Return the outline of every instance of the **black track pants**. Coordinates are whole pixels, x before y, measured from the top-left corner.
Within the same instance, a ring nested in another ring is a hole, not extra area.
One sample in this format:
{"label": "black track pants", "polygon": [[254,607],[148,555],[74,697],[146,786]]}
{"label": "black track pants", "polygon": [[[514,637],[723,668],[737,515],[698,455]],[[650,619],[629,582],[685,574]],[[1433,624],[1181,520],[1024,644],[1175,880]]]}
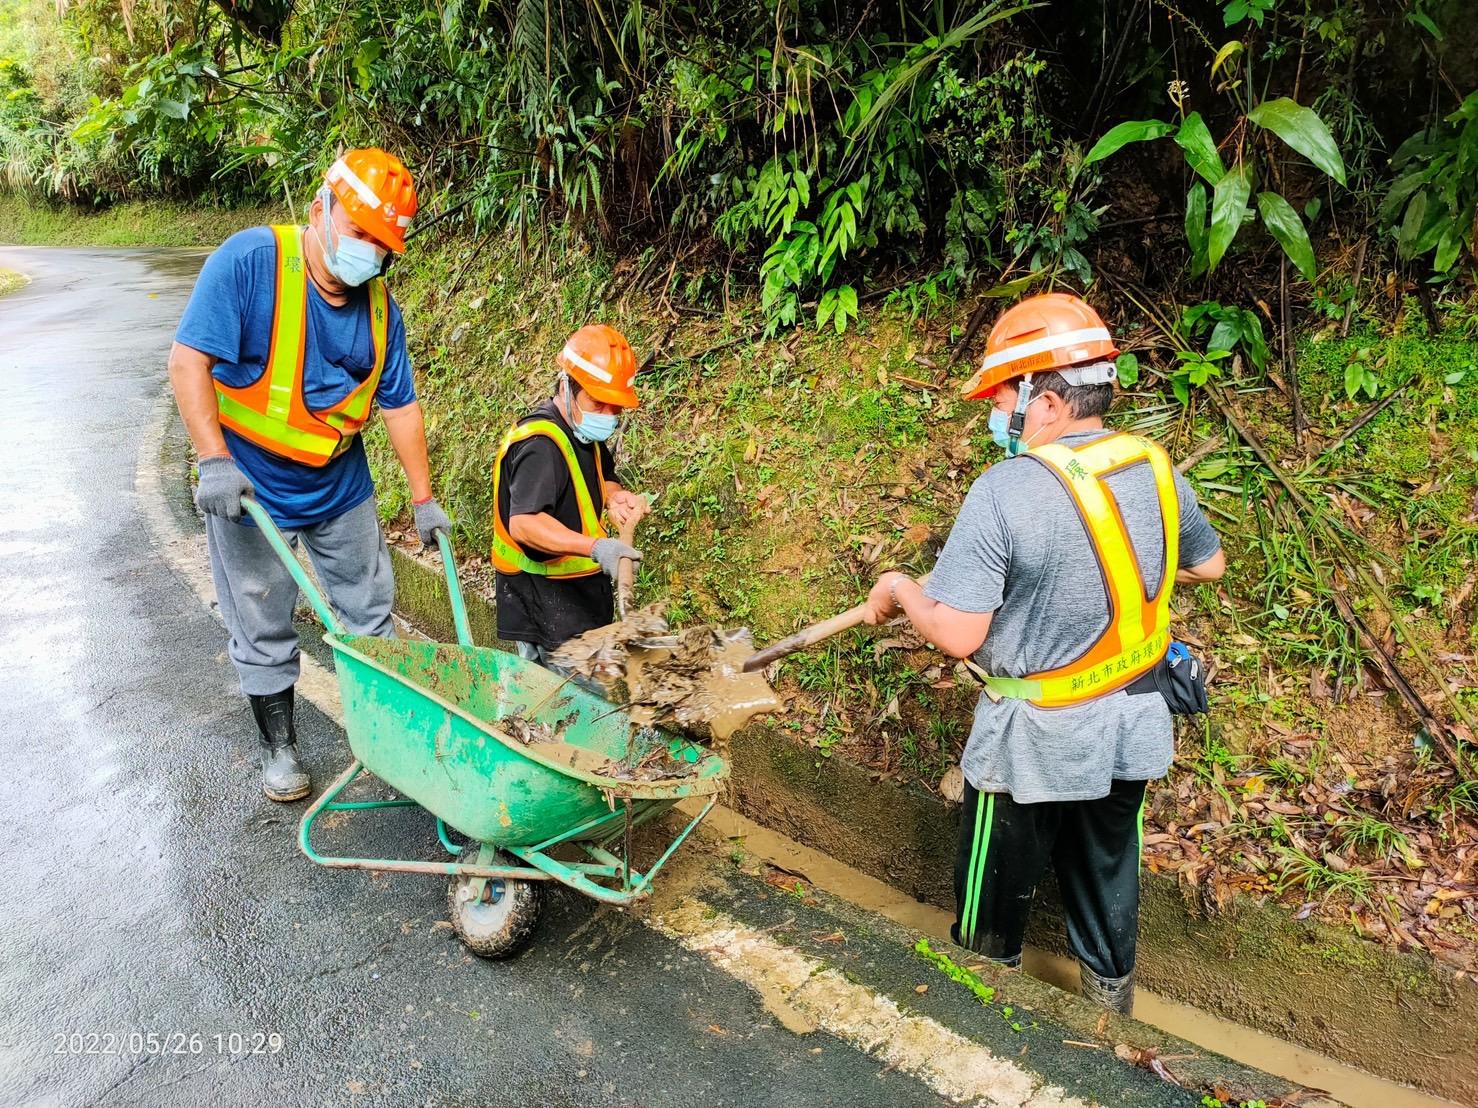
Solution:
{"label": "black track pants", "polygon": [[1109,795],[1099,800],[1018,804],[1006,793],[980,793],[966,783],[955,875],[957,917],[952,936],[957,943],[990,958],[1012,964],[1019,959],[1034,893],[1050,859],[1057,877],[1065,910],[1069,945],[1074,956],[1098,976],[1117,980],[1134,969],[1139,908],[1139,876],[1145,782],[1114,781]]}

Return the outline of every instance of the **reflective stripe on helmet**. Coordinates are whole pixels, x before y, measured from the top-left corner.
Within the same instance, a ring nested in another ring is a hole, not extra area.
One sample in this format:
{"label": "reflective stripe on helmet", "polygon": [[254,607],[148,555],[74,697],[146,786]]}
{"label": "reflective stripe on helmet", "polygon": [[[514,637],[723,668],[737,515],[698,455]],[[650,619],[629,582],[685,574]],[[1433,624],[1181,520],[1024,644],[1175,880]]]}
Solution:
{"label": "reflective stripe on helmet", "polygon": [[610,373],[575,351],[571,345],[567,344],[563,349],[562,356],[594,377],[607,384],[612,383],[614,379]]}
{"label": "reflective stripe on helmet", "polygon": [[982,370],[987,370],[1038,354],[1094,341],[1110,342],[1110,335],[1105,327],[1081,329],[1052,335],[1013,345],[987,355],[982,364]]}
{"label": "reflective stripe on helmet", "polygon": [[1114,383],[1117,379],[1117,369],[1115,364],[1110,362],[1099,362],[1086,365],[1063,367],[1056,370],[1068,384],[1076,386],[1106,384]]}
{"label": "reflective stripe on helmet", "polygon": [[379,208],[383,202],[373,189],[348,166],[344,159],[340,158],[329,170],[326,179],[329,183],[341,179],[351,187],[363,203],[373,208]]}

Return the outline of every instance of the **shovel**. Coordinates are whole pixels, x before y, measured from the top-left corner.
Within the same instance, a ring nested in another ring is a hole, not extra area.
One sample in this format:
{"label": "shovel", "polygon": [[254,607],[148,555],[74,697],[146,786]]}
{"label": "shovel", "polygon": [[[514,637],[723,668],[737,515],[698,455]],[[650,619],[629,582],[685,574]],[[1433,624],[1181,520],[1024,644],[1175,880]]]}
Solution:
{"label": "shovel", "polygon": [[[619,561],[616,586],[616,612],[618,620],[626,619],[634,584],[634,561],[629,558],[623,558]],[[638,520],[632,518],[619,528],[618,540],[628,546],[632,546]]]}
{"label": "shovel", "polygon": [[[744,662],[741,671],[745,673],[755,672],[782,658],[806,648],[842,632],[862,624],[866,608],[866,604],[859,604],[845,612],[809,626],[753,655]],[[919,585],[923,585],[930,579],[928,574],[916,580]]]}

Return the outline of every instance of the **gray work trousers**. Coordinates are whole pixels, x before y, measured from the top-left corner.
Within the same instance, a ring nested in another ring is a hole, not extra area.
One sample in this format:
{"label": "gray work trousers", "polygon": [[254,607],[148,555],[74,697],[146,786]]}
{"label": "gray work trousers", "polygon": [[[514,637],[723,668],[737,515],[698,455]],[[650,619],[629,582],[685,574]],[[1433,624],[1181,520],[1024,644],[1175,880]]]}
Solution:
{"label": "gray work trousers", "polygon": [[[291,576],[258,527],[207,514],[206,525],[211,567],[220,609],[229,633],[228,651],[246,695],[271,695],[294,685],[300,670],[298,639],[292,621],[299,591]],[[373,497],[351,510],[329,520],[283,532],[295,549],[300,539],[307,548],[320,586],[350,634],[393,638],[394,584],[389,553],[380,527]]]}

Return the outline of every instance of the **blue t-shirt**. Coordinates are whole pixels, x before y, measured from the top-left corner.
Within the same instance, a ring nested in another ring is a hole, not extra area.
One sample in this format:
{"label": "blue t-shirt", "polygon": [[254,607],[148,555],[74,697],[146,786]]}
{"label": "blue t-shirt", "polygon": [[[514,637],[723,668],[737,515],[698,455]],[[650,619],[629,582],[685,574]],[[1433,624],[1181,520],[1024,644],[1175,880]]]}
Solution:
{"label": "blue t-shirt", "polygon": [[[234,234],[205,260],[175,337],[179,343],[216,358],[213,377],[229,387],[244,387],[259,379],[265,369],[271,338],[276,282],[276,241],[270,227],[255,227]],[[302,527],[336,517],[366,501],[374,491],[363,445],[357,434],[349,449],[320,468],[306,465],[273,454],[223,426],[228,451],[253,484],[258,501],[280,527]],[[357,289],[343,308],[327,304],[310,281],[304,359],[304,398],[310,411],[331,408],[367,379],[374,365],[367,290]],[[416,401],[401,312],[390,299],[385,366],[374,399],[382,409],[396,409]]]}

